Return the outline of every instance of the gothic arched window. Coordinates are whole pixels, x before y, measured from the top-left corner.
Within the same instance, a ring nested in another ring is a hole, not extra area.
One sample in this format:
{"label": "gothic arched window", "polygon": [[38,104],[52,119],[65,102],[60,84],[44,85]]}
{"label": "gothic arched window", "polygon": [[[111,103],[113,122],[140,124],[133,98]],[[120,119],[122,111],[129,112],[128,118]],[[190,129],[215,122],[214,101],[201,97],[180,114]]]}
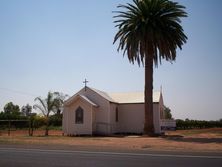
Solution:
{"label": "gothic arched window", "polygon": [[84,112],[84,110],[80,107],[78,107],[75,112],[75,123],[78,124],[83,124]]}

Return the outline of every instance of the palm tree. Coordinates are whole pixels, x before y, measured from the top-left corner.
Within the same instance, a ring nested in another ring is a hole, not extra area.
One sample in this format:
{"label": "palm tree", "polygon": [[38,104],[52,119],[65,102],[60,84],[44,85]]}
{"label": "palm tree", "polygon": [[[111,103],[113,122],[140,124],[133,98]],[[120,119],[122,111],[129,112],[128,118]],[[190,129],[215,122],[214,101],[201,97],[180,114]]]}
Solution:
{"label": "palm tree", "polygon": [[35,98],[35,101],[38,101],[39,104],[35,104],[33,107],[33,108],[38,109],[41,111],[45,118],[46,122],[45,136],[48,136],[49,126],[49,117],[51,112],[56,110],[59,106],[58,105],[57,95],[56,97],[55,93],[48,92],[47,98],[45,99],[43,99],[40,97]]}
{"label": "palm tree", "polygon": [[180,23],[182,17],[187,17],[187,13],[184,11],[185,7],[180,5],[176,2],[172,2],[168,0],[133,0],[132,4],[128,3],[125,5],[120,5],[116,7],[123,9],[125,11],[116,11],[117,15],[113,17],[118,19],[114,21],[118,30],[114,38],[114,43],[119,39],[118,51],[123,49],[123,56],[127,53],[128,58],[131,63],[137,62],[140,66],[141,63],[145,68],[145,113],[144,134],[150,135],[154,135],[153,116],[153,104],[152,100],[153,86],[153,63],[157,68],[159,62],[161,65],[161,58],[171,62],[176,59],[176,49],[178,48],[182,49],[182,45],[186,42],[187,38]]}

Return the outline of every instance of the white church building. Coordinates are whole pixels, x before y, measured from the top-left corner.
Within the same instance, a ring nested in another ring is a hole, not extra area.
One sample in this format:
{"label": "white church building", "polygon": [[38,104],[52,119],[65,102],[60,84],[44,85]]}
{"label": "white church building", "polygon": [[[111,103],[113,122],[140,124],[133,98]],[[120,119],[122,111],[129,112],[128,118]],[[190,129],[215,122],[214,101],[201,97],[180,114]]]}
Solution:
{"label": "white church building", "polygon": [[[69,135],[86,135],[103,134],[107,135],[119,133],[129,133],[142,134],[144,125],[144,92],[124,93],[108,93],[89,87],[85,87],[82,89],[66,101],[64,105],[63,116],[63,122],[62,126],[64,134]],[[171,125],[172,124],[172,120],[165,121],[164,116],[164,110],[163,97],[161,92],[153,92],[153,109],[154,127],[155,133],[159,134],[162,132],[161,127],[165,127],[167,122],[171,121]],[[174,120],[173,124],[175,124]]]}

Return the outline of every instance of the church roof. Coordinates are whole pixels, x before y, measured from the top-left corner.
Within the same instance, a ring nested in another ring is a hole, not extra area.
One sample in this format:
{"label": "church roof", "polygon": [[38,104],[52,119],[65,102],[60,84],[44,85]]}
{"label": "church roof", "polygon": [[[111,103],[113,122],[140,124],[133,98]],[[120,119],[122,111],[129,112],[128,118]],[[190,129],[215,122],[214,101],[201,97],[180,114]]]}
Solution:
{"label": "church roof", "polygon": [[99,106],[90,100],[90,99],[83,95],[79,95],[81,98],[89,103],[93,106],[97,107]]}
{"label": "church roof", "polygon": [[90,100],[90,99],[83,95],[79,94],[76,95],[69,99],[65,102],[66,104],[66,105],[71,103],[73,101],[78,99],[79,98],[87,102],[91,105],[95,107],[97,107],[99,106]]}
{"label": "church roof", "polygon": [[[126,104],[133,103],[131,104],[140,103],[144,103],[144,92],[131,92],[125,93],[109,93],[95,89],[95,88],[88,87],[86,88],[90,89],[101,96],[102,97],[108,101],[113,103]],[[97,107],[97,104],[96,104],[92,101],[85,95],[84,96],[81,92],[84,88],[70,98],[64,103],[69,104],[74,100],[78,98],[80,98],[86,101],[93,106]],[[156,91],[158,92],[153,92],[153,101],[154,103],[158,103],[160,101],[161,93],[162,92]]]}
{"label": "church roof", "polygon": [[[144,103],[144,92],[129,92],[127,93],[111,93],[109,94],[112,99],[118,103]],[[160,92],[153,92],[153,102],[155,103],[159,102],[160,98]]]}
{"label": "church roof", "polygon": [[91,91],[92,90],[107,100],[111,102],[117,102],[113,99],[112,98],[108,93],[107,93],[103,91],[98,90],[94,88],[91,88],[90,86]]}
{"label": "church roof", "polygon": [[[144,92],[129,92],[125,93],[127,92],[121,93],[107,93],[93,88],[89,88],[91,89],[98,94],[107,100],[111,102],[118,103],[144,103]],[[160,99],[161,93],[159,91],[155,91],[154,93],[153,91],[153,101],[154,103],[158,103]]]}

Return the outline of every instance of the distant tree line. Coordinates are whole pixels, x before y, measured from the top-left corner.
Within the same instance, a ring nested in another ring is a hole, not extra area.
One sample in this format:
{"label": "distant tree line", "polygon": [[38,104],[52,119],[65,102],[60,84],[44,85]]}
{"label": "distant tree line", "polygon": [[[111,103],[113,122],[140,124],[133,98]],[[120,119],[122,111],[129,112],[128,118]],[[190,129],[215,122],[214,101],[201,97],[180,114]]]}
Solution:
{"label": "distant tree line", "polygon": [[[12,127],[16,128],[17,129],[25,128],[29,127],[29,120],[32,124],[32,125],[35,129],[38,128],[44,127],[46,122],[46,118],[43,116],[37,115],[36,113],[32,113],[32,106],[31,106],[28,104],[20,109],[18,105],[16,105],[11,102],[10,102],[6,104],[3,111],[1,112],[0,113],[0,129],[3,129],[8,128],[8,121],[10,121]],[[55,113],[53,114],[48,117],[49,121],[49,126],[62,126],[62,113],[58,112],[60,113]]]}
{"label": "distant tree line", "polygon": [[222,119],[221,119],[217,121],[213,121],[199,120],[193,120],[187,119],[183,120],[181,119],[177,119],[176,122],[176,128],[179,129],[185,130],[186,129],[196,129],[211,128],[221,128],[222,126]]}
{"label": "distant tree line", "polygon": [[[222,128],[222,119],[216,121],[212,120],[211,121],[201,120],[191,120],[187,118],[187,119],[184,120],[180,119],[176,119],[176,128],[181,130],[192,129],[196,129],[213,128]],[[171,119],[173,118],[171,113],[171,109],[168,107],[164,106],[165,119]]]}
{"label": "distant tree line", "polygon": [[[61,127],[62,125],[62,110],[63,104],[67,96],[61,93],[57,92],[51,93],[53,92],[48,92],[47,98],[43,99],[40,97],[35,98],[36,103],[33,107],[28,104],[24,106],[20,109],[19,106],[10,102],[5,105],[3,111],[0,112],[0,129],[6,129],[10,126],[12,128],[18,129],[23,128],[27,128],[31,129],[30,133],[28,134],[32,135],[34,129],[45,127],[45,134],[47,137],[49,128],[51,126],[56,127],[54,126]],[[42,112],[42,116],[32,112],[32,108],[38,110]]]}

